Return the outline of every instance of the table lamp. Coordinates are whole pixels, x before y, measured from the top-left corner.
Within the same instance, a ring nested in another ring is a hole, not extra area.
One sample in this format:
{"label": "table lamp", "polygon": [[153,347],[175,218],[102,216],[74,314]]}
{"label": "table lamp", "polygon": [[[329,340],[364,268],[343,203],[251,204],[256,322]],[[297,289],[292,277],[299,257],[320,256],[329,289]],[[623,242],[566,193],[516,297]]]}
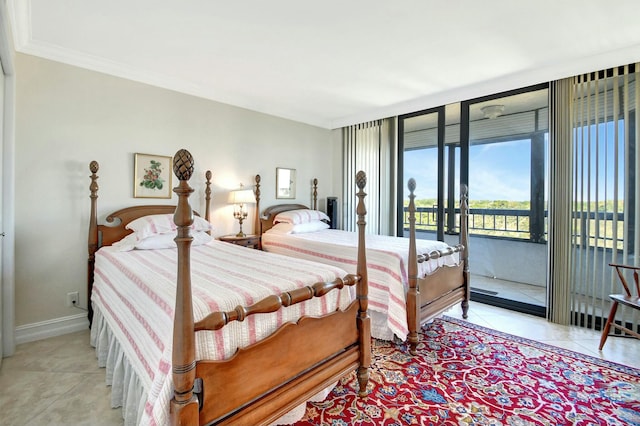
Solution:
{"label": "table lamp", "polygon": [[247,218],[248,212],[244,208],[245,204],[254,203],[255,201],[255,197],[253,191],[250,189],[245,189],[243,185],[241,184],[240,188],[229,192],[228,202],[234,205],[234,218],[239,221],[239,232],[235,235],[238,237],[244,237],[247,235],[243,232],[242,227],[243,221]]}

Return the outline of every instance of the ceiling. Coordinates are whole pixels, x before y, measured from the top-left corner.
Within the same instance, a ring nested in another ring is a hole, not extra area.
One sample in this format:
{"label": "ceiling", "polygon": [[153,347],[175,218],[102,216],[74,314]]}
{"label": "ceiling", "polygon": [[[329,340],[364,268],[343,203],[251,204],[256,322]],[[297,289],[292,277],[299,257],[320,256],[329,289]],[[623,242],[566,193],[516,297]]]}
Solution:
{"label": "ceiling", "polygon": [[188,0],[7,0],[17,51],[284,118],[330,129],[410,112],[606,68],[640,61],[640,3],[636,0],[599,1],[591,0],[486,0],[482,1],[404,0],[331,0],[308,2],[299,0],[241,1]]}

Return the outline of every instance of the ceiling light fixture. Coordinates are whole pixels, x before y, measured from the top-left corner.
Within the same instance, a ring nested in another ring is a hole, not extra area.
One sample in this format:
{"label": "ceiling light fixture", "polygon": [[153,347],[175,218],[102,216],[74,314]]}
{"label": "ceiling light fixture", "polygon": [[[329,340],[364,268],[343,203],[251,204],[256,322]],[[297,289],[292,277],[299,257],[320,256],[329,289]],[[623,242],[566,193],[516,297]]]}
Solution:
{"label": "ceiling light fixture", "polygon": [[494,119],[502,115],[504,111],[504,105],[489,105],[482,107],[481,110],[483,113],[485,118],[492,119]]}

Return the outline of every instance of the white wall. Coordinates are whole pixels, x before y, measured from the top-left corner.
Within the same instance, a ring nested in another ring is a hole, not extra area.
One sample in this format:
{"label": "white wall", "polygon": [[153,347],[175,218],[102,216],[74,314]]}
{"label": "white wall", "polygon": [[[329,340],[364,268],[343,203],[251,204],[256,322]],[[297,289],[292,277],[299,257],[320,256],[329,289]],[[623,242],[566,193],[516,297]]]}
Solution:
{"label": "white wall", "polygon": [[[251,184],[254,175],[258,173],[262,176],[262,208],[275,203],[275,167],[297,168],[297,202],[309,205],[311,200],[311,179],[319,178],[320,208],[324,210],[326,196],[341,195],[341,149],[339,138],[332,137],[331,131],[250,111],[22,54],[16,54],[16,250],[15,305],[17,342],[38,338],[38,329],[54,328],[72,316],[80,317],[85,313],[65,306],[67,292],[79,290],[82,306],[86,307],[87,234],[89,215],[89,161],[96,160],[100,163],[98,211],[100,221],[110,212],[128,205],[149,203],[149,199],[133,199],[133,153],[172,155],[181,147],[190,150],[196,161],[196,173],[190,184],[197,192],[191,197],[195,210],[204,210],[204,171],[209,168],[213,173],[212,221],[217,235],[237,232],[237,222],[232,219],[232,207],[226,204],[227,191],[240,183]],[[246,222],[245,232],[253,231],[252,214]],[[175,203],[176,196],[171,200],[151,200],[159,204]]]}

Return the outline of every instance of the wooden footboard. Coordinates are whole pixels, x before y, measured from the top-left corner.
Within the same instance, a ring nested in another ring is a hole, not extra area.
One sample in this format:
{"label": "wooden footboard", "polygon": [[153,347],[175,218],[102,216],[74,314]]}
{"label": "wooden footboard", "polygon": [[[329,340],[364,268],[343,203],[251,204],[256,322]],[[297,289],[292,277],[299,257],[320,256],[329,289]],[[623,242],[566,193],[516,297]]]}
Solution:
{"label": "wooden footboard", "polygon": [[[407,318],[409,331],[408,340],[410,353],[416,355],[418,340],[418,331],[421,325],[439,315],[456,303],[461,303],[464,318],[468,318],[468,311],[470,295],[468,258],[468,194],[466,185],[461,186],[460,211],[460,243],[445,250],[424,254],[416,253],[415,204],[414,200],[416,184],[414,179],[410,179],[408,183],[409,195],[409,213],[410,233],[409,264],[408,268],[409,288],[407,292]],[[460,261],[457,266],[442,266],[433,273],[422,278],[418,278],[418,263],[454,253],[459,253]]]}
{"label": "wooden footboard", "polygon": [[[200,423],[205,424],[213,419],[216,424],[256,424],[270,423],[313,396],[321,390],[334,383],[341,377],[357,369],[360,364],[358,330],[354,319],[357,315],[358,306],[355,301],[347,311],[334,313],[322,318],[303,318],[297,324],[288,323],[267,339],[240,350],[229,361],[202,361],[197,363],[196,376],[202,378],[204,385],[202,398],[204,406],[200,413]],[[366,390],[366,383],[362,383],[361,388]]]}
{"label": "wooden footboard", "polygon": [[[361,395],[366,392],[371,355],[370,322],[368,314],[368,282],[364,239],[365,209],[363,201],[366,178],[362,171],[357,175],[359,241],[357,274],[329,283],[320,283],[278,295],[270,296],[249,307],[240,307],[228,312],[214,312],[194,325],[191,294],[190,247],[192,240],[189,227],[193,221],[193,214],[187,199],[191,192],[188,181],[193,171],[193,159],[188,151],[180,149],[174,158],[174,171],[180,183],[174,190],[179,199],[174,218],[178,231],[176,241],[178,248],[178,272],[174,327],[173,364],[174,395],[170,409],[171,421],[173,425],[218,424],[268,424],[351,371],[357,369]],[[222,361],[195,360],[195,333],[218,329],[233,321],[242,321],[249,315],[271,312],[327,293],[345,285],[357,285],[357,298],[346,311],[338,311],[322,317],[304,317],[294,324],[288,323],[266,339],[239,351],[230,359]]]}
{"label": "wooden footboard", "polygon": [[440,268],[433,274],[419,280],[418,285],[420,289],[419,296],[420,294],[420,324],[423,324],[439,315],[456,303],[462,303],[463,317],[467,319],[468,303],[467,289],[468,287],[465,277],[464,270],[464,264],[454,267],[444,266]]}

